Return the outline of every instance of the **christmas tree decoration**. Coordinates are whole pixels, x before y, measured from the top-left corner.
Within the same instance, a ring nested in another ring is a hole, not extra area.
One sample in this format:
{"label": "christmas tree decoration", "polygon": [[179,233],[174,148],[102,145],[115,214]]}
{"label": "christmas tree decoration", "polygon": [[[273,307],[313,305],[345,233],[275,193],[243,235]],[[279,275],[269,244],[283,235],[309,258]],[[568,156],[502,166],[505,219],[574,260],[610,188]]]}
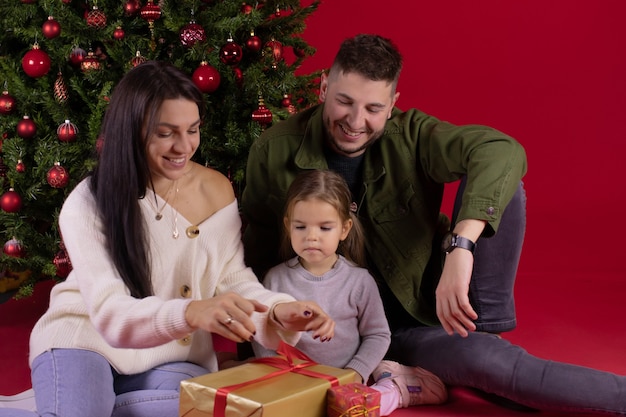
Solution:
{"label": "christmas tree decoration", "polygon": [[268,126],[272,123],[273,116],[271,111],[265,105],[263,97],[259,94],[258,104],[258,108],[252,112],[252,117],[251,115],[252,120],[260,124],[264,128]]}
{"label": "christmas tree decoration", "polygon": [[60,141],[65,142],[73,142],[76,138],[78,133],[78,129],[75,124],[71,123],[69,119],[66,119],[64,123],[60,124],[57,129],[57,135]]}
{"label": "christmas tree decoration", "polygon": [[72,49],[72,50],[69,57],[69,60],[73,67],[80,68],[82,63],[84,59],[87,55],[87,52],[83,49],[76,46]]}
{"label": "christmas tree decoration", "polygon": [[53,259],[53,263],[56,269],[56,276],[60,278],[66,278],[72,270],[72,265],[64,245],[61,245],[61,249],[57,252]]}
{"label": "christmas tree decoration", "polygon": [[247,50],[248,50],[254,53],[258,53],[261,49],[262,47],[262,43],[261,39],[257,36],[256,37],[255,33],[253,29],[250,33],[250,36],[246,41],[245,45]]}
{"label": "christmas tree decoration", "polygon": [[272,68],[276,68],[279,61],[283,60],[283,48],[282,43],[272,38],[272,39],[265,44],[263,48],[263,53],[262,51],[263,56],[270,59]]}
{"label": "christmas tree decoration", "polygon": [[50,69],[51,63],[49,55],[39,47],[38,43],[35,43],[30,51],[25,54],[22,60],[22,67],[25,73],[31,77],[38,78],[47,74]]}
{"label": "christmas tree decoration", "polygon": [[139,12],[141,8],[141,6],[139,2],[139,0],[128,0],[124,5],[124,11],[127,17],[128,16],[133,16]]}
{"label": "christmas tree decoration", "polygon": [[8,213],[15,213],[19,211],[22,207],[22,198],[13,188],[9,188],[9,190],[4,193],[0,198],[0,208],[4,211]]}
{"label": "christmas tree decoration", "polygon": [[35,136],[37,129],[36,125],[32,119],[28,115],[24,115],[22,119],[17,124],[16,129],[17,135],[25,139],[29,139]]}
{"label": "christmas tree decoration", "polygon": [[61,72],[58,72],[53,88],[54,96],[57,102],[61,104],[65,103],[68,98],[68,91],[67,86],[64,80]]}
{"label": "christmas tree decoration", "polygon": [[97,5],[94,5],[92,9],[87,13],[86,20],[87,26],[98,29],[102,29],[106,26],[107,22],[107,18],[105,14],[100,10]]}
{"label": "christmas tree decoration", "polygon": [[286,108],[289,114],[292,115],[296,113],[296,109],[291,100],[291,95],[285,93],[281,102],[281,107]]}
{"label": "christmas tree decoration", "polygon": [[220,60],[225,64],[233,66],[238,64],[242,58],[242,49],[230,36],[225,44],[221,47],[219,52]]}
{"label": "christmas tree decoration", "polygon": [[182,45],[188,48],[192,47],[195,43],[200,42],[204,42],[206,39],[206,34],[202,26],[195,22],[193,15],[194,15],[192,10],[192,17],[191,21],[180,30],[179,37]]}
{"label": "christmas tree decoration", "polygon": [[[12,187],[22,202],[19,211],[11,213],[0,210],[0,240],[5,242],[16,236],[27,250],[21,259],[4,256],[2,262],[7,271],[32,271],[31,278],[18,289],[20,296],[28,295],[34,280],[49,279],[62,280],[67,272],[66,257],[59,250],[58,216],[64,201],[76,185],[94,170],[99,152],[106,144],[100,126],[118,81],[132,68],[147,60],[168,61],[187,73],[207,96],[198,149],[193,157],[195,162],[212,167],[228,176],[236,193],[240,193],[245,183],[245,169],[249,148],[266,126],[289,116],[290,107],[283,106],[284,93],[288,93],[296,112],[318,103],[311,81],[320,74],[305,74],[300,70],[303,59],[289,60],[298,47],[309,56],[316,52],[302,37],[306,19],[318,6],[320,0],[283,0],[277,1],[225,0],[41,0],[26,4],[16,1],[0,0],[0,15],[9,26],[0,33],[0,197]],[[48,36],[56,34],[55,24],[47,20],[51,16],[63,27],[58,36],[49,39],[43,32],[45,23]],[[16,204],[9,199],[4,202],[14,211]],[[281,17],[274,16],[278,5]],[[223,45],[224,61],[219,53]],[[268,72],[273,64],[279,68]],[[271,40],[282,45],[267,44]]]}
{"label": "christmas tree decoration", "polygon": [[87,72],[92,71],[99,70],[101,66],[100,60],[95,56],[94,52],[90,50],[84,58],[80,64],[80,67],[83,72]]}
{"label": "christmas tree decoration", "polygon": [[47,173],[46,179],[49,185],[54,188],[63,188],[67,186],[69,182],[69,174],[67,170],[62,166],[61,166],[60,162],[55,162],[54,166],[50,169]]}
{"label": "christmas tree decoration", "polygon": [[5,89],[0,96],[0,114],[9,115],[15,110],[15,106],[16,102],[14,97],[10,95],[8,91]]}
{"label": "christmas tree decoration", "polygon": [[212,93],[216,91],[220,84],[221,80],[221,76],[217,69],[208,64],[206,61],[202,61],[199,67],[194,71],[192,75],[192,79],[195,85],[204,93]]}
{"label": "christmas tree decoration", "polygon": [[124,39],[125,33],[122,27],[121,26],[117,26],[113,33],[113,38],[116,40],[120,40]]}
{"label": "christmas tree decoration", "polygon": [[14,237],[8,241],[4,244],[3,251],[5,255],[18,258],[24,257],[25,253],[21,242]]}
{"label": "christmas tree decoration", "polygon": [[146,58],[142,56],[140,51],[137,51],[134,58],[132,59],[130,63],[132,67],[136,67],[138,65],[144,62],[146,62]]}
{"label": "christmas tree decoration", "polygon": [[42,26],[42,33],[46,38],[51,39],[58,37],[61,33],[61,26],[59,22],[55,20],[53,16],[49,16]]}

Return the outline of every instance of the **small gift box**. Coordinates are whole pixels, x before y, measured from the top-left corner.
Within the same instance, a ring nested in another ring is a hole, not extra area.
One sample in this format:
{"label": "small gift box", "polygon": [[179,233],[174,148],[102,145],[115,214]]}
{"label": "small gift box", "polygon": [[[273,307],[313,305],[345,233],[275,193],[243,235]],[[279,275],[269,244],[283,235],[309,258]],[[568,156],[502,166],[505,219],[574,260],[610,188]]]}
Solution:
{"label": "small gift box", "polygon": [[244,417],[248,416],[279,417],[287,416],[310,417],[325,417],[327,392],[330,387],[351,383],[360,379],[356,372],[317,364],[297,349],[282,343],[277,351],[282,356],[267,358],[263,358],[232,368],[190,379],[181,382],[179,417]]}
{"label": "small gift box", "polygon": [[380,392],[361,383],[351,383],[345,385],[333,387],[328,390],[327,397],[327,417],[380,417],[380,404],[381,394]]}

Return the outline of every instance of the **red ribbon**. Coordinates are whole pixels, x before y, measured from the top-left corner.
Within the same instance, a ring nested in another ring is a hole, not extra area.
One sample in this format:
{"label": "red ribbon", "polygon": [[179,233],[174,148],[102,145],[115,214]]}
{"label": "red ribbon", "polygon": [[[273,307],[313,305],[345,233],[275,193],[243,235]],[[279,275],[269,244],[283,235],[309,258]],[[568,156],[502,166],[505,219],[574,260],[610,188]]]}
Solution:
{"label": "red ribbon", "polygon": [[[225,417],[225,412],[228,394],[238,389],[287,373],[292,372],[315,378],[322,378],[328,380],[332,387],[339,385],[339,379],[333,376],[317,372],[305,368],[318,365],[301,351],[281,341],[276,352],[285,358],[277,357],[262,358],[252,361],[258,363],[269,365],[279,369],[256,379],[219,388],[216,393],[216,395],[213,412],[214,417]],[[295,364],[294,359],[304,360],[305,362]]]}

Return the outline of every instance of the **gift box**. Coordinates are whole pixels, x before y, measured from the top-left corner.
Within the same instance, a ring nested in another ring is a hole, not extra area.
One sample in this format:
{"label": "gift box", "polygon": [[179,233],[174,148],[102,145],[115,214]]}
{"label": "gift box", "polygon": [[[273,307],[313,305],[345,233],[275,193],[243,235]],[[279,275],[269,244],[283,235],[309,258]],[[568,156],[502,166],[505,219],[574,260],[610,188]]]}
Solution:
{"label": "gift box", "polygon": [[189,379],[181,382],[179,417],[244,417],[248,416],[279,417],[287,416],[310,417],[325,417],[327,394],[329,388],[352,383],[361,379],[356,372],[317,364],[295,348],[282,343],[278,350],[279,357],[263,358],[235,367]]}
{"label": "gift box", "polygon": [[352,383],[344,385],[330,388],[327,394],[327,417],[380,417],[380,406],[381,394],[380,392],[361,383]]}

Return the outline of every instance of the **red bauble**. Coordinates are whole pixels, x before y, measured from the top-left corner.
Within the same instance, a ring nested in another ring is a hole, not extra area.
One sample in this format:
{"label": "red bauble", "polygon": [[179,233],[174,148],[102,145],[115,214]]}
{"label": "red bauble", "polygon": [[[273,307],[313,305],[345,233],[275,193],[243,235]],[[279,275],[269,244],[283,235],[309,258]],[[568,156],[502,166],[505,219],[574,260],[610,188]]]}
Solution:
{"label": "red bauble", "polygon": [[53,262],[56,268],[56,275],[61,278],[66,278],[72,270],[72,265],[68,255],[65,249],[61,248],[54,257]]}
{"label": "red bauble", "polygon": [[145,20],[151,23],[160,18],[161,16],[161,10],[159,6],[154,4],[153,0],[148,0],[146,5],[140,9],[140,16]]}
{"label": "red bauble", "polygon": [[136,56],[131,60],[131,64],[134,68],[135,67],[147,61],[147,59],[141,55],[140,51],[136,51]]}
{"label": "red bauble", "polygon": [[251,31],[250,36],[246,41],[245,45],[248,50],[252,52],[256,53],[260,51],[262,47],[262,43],[261,39],[257,36],[255,35],[254,31]]}
{"label": "red bauble", "polygon": [[296,57],[300,58],[304,58],[306,55],[306,53],[304,49],[300,48],[293,47],[293,51]]}
{"label": "red bauble", "polygon": [[26,171],[26,167],[22,160],[20,159],[19,159],[16,165],[16,172],[20,173],[24,173]]}
{"label": "red bauble", "polygon": [[135,15],[141,8],[141,4],[140,6],[139,0],[129,0],[125,3],[124,7],[125,15],[130,16]]}
{"label": "red bauble", "polygon": [[66,102],[68,98],[68,89],[66,85],[61,72],[59,72],[55,81],[53,89],[55,99],[61,104]]}
{"label": "red bauble", "polygon": [[76,139],[78,132],[78,128],[74,124],[69,121],[71,120],[65,120],[65,122],[58,126],[57,131],[57,135],[60,141],[65,142],[72,142]]}
{"label": "red bauble", "polygon": [[259,96],[259,105],[257,109],[253,111],[251,116],[252,120],[257,122],[264,127],[268,126],[272,121],[273,116],[270,110],[265,106],[263,98]]}
{"label": "red bauble", "polygon": [[107,18],[105,14],[101,11],[94,5],[91,11],[88,12],[86,18],[87,25],[94,28],[101,29],[105,27],[107,22]]}
{"label": "red bauble", "polygon": [[16,104],[15,98],[11,96],[7,90],[4,90],[2,94],[1,96],[0,94],[0,114],[2,114],[7,115],[12,113],[15,109],[15,102]]}
{"label": "red bauble", "polygon": [[117,26],[113,33],[113,38],[117,40],[121,40],[125,37],[125,33],[122,27],[121,26]]}
{"label": "red bauble", "polygon": [[8,256],[14,257],[21,258],[25,255],[25,252],[20,241],[14,237],[10,240],[4,244],[3,252]]}
{"label": "red bauble", "polygon": [[200,65],[194,72],[192,76],[192,79],[195,85],[204,93],[212,93],[218,89],[221,79],[219,72],[213,66],[209,65],[206,61],[202,61]]}
{"label": "red bauble", "polygon": [[25,115],[22,120],[20,120],[17,124],[16,130],[18,135],[19,136],[25,139],[29,139],[35,136],[37,129],[35,124],[33,120],[29,116]]}
{"label": "red bauble", "polygon": [[294,105],[292,104],[291,97],[289,94],[284,94],[281,104],[282,107],[287,109],[288,113],[292,115],[296,113],[296,109]]}
{"label": "red bauble", "polygon": [[242,48],[238,44],[234,42],[232,38],[228,38],[226,44],[222,46],[219,53],[220,59],[224,64],[231,65],[237,65],[241,61],[242,57]]}
{"label": "red bauble", "polygon": [[47,53],[40,49],[38,44],[36,42],[32,49],[25,54],[22,60],[22,67],[26,74],[33,78],[37,78],[46,75],[50,69],[51,61]]}
{"label": "red bauble", "polygon": [[238,67],[234,67],[233,69],[235,81],[236,85],[241,88],[243,85],[244,79],[243,75],[243,71]]}
{"label": "red bauble", "polygon": [[82,71],[85,72],[96,70],[100,70],[100,62],[98,58],[94,55],[93,51],[89,51],[86,56],[83,60],[80,65]]}
{"label": "red bauble", "polygon": [[53,18],[53,16],[49,16],[46,22],[42,26],[42,32],[45,37],[49,39],[55,38],[60,35],[61,31],[61,26],[58,21]]}
{"label": "red bauble", "polygon": [[250,14],[254,9],[254,7],[248,4],[244,3],[243,3],[241,7],[241,12],[244,14]]}
{"label": "red bauble", "polygon": [[263,54],[271,58],[275,64],[282,59],[283,55],[283,48],[282,44],[278,41],[272,39],[265,44]]}
{"label": "red bauble", "polygon": [[204,30],[202,26],[198,24],[194,21],[192,21],[183,27],[180,31],[179,37],[182,45],[186,47],[191,47],[197,42],[202,42],[206,40],[206,35]]}
{"label": "red bauble", "polygon": [[54,188],[64,188],[69,182],[69,175],[66,169],[61,166],[59,162],[56,162],[54,166],[47,172],[47,177],[46,177],[48,184]]}
{"label": "red bauble", "polygon": [[80,67],[84,59],[87,55],[87,53],[84,49],[77,47],[76,47],[71,51],[69,59],[71,64],[75,67]]}
{"label": "red bauble", "polygon": [[11,188],[3,194],[0,198],[0,208],[4,211],[10,213],[14,213],[19,211],[22,207],[22,199],[20,195],[12,188]]}

